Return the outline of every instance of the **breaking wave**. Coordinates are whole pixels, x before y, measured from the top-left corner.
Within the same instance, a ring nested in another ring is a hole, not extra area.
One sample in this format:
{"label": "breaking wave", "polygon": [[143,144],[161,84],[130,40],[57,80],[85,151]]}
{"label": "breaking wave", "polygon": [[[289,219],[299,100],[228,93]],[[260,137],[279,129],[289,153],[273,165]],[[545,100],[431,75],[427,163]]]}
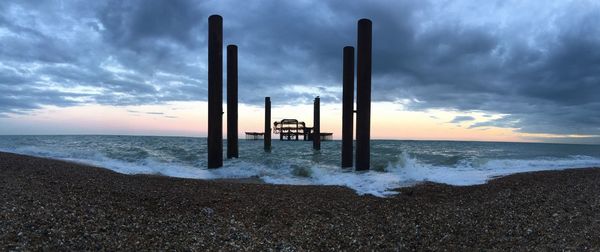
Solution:
{"label": "breaking wave", "polygon": [[371,194],[377,196],[387,196],[395,193],[394,189],[425,181],[457,185],[472,185],[486,183],[490,178],[523,172],[600,166],[600,146],[464,142],[373,141],[372,160],[372,170],[365,172],[355,172],[350,169],[339,169],[340,141],[324,142],[321,151],[313,151],[309,142],[273,142],[273,152],[263,153],[261,142],[240,141],[240,159],[225,160],[223,168],[206,170],[206,140],[201,138],[106,136],[1,136],[0,141],[0,151],[72,161],[106,168],[123,174],[152,174],[193,179],[256,178],[267,183],[301,185],[336,185],[349,187],[359,194]]}

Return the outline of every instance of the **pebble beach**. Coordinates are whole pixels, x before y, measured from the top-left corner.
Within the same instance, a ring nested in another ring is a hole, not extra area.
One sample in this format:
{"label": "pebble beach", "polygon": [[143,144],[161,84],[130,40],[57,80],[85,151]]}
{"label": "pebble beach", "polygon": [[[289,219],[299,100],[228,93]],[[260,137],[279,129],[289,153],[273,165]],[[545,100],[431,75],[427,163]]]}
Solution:
{"label": "pebble beach", "polygon": [[231,180],[199,180],[143,175],[123,175],[101,168],[54,160],[0,152],[0,250],[216,250],[271,250],[280,251],[325,250],[465,250],[495,249],[500,250],[600,250],[600,168],[591,168],[523,173],[497,178],[485,184],[459,187],[426,182],[415,186],[397,189],[398,194],[384,198],[356,194],[353,190],[338,186],[306,186],[274,185]]}

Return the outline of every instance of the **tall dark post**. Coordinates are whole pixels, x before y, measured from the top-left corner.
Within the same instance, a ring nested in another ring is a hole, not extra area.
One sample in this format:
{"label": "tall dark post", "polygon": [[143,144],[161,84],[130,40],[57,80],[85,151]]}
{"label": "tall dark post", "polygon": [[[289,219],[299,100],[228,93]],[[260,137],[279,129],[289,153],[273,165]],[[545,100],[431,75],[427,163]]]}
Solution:
{"label": "tall dark post", "polygon": [[270,97],[265,97],[265,111],[264,132],[264,149],[267,153],[271,151],[271,128],[270,124],[271,118],[271,104]]}
{"label": "tall dark post", "polygon": [[238,137],[238,68],[237,45],[228,45],[227,48],[227,158],[239,158]]}
{"label": "tall dark post", "polygon": [[314,101],[314,112],[313,133],[313,149],[318,150],[320,150],[321,145],[320,130],[320,98],[316,97]]}
{"label": "tall dark post", "polygon": [[356,130],[356,170],[370,170],[370,126],[371,104],[371,90],[372,48],[372,22],[368,19],[362,19],[358,21],[357,58],[357,107]]}
{"label": "tall dark post", "polygon": [[222,91],[223,93],[222,72],[223,68],[222,63],[222,17],[218,15],[211,15],[209,19],[208,50],[208,138],[207,142],[208,150],[208,168],[218,168],[223,165],[222,120],[223,109],[222,106]]}
{"label": "tall dark post", "polygon": [[346,46],[343,50],[343,101],[342,124],[342,149],[341,158],[342,162],[341,167],[344,168],[353,166],[353,126],[354,92],[354,47],[350,46]]}

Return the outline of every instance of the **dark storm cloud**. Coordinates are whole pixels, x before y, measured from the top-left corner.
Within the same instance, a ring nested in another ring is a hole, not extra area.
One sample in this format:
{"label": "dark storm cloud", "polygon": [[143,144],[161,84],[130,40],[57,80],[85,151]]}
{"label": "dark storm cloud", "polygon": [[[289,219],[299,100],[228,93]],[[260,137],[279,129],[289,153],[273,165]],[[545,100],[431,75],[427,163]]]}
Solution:
{"label": "dark storm cloud", "polygon": [[147,51],[156,52],[157,48],[160,52],[165,52],[171,44],[182,45],[192,48],[199,47],[197,37],[204,30],[201,26],[206,18],[206,14],[199,8],[198,4],[190,1],[182,0],[156,1],[142,1],[144,0],[124,1],[115,0],[110,2],[99,11],[99,20],[103,25],[105,30],[102,35],[109,42],[121,48],[128,48],[140,53]]}
{"label": "dark storm cloud", "polygon": [[[509,127],[530,133],[575,134],[600,135],[600,103],[597,98],[600,88],[600,6],[592,2],[557,2],[549,7],[541,3],[516,1],[368,1],[194,1],[190,0],[162,1],[138,1],[80,2],[3,1],[0,5],[0,87],[5,91],[0,97],[1,113],[22,112],[48,105],[70,106],[89,102],[114,105],[155,104],[171,101],[206,100],[206,36],[208,15],[219,12],[224,18],[224,44],[237,44],[239,48],[240,102],[261,106],[264,96],[271,96],[275,104],[309,103],[319,94],[324,103],[339,102],[341,95],[341,56],[343,46],[356,44],[356,20],[366,17],[373,21],[373,101],[400,102],[413,111],[438,108],[462,111],[478,111],[504,115],[499,119],[474,123],[470,128]],[[452,121],[465,122],[472,118],[458,117]],[[536,13],[524,13],[522,9],[537,9]]]}
{"label": "dark storm cloud", "polygon": [[41,106],[50,104],[61,107],[68,106],[72,106],[78,103],[74,100],[82,96],[80,94],[74,93],[62,92],[50,90],[39,89],[33,86],[26,86],[22,88],[16,89],[8,85],[0,84],[0,109],[0,114],[11,113],[16,113],[18,114],[40,108]]}
{"label": "dark storm cloud", "polygon": [[0,16],[0,26],[4,28],[6,33],[11,33],[19,36],[8,36],[2,39],[3,46],[0,49],[0,55],[2,55],[3,60],[25,60],[29,59],[47,63],[64,62],[73,60],[73,58],[65,48],[61,48],[57,41],[33,29],[12,23],[4,16]]}

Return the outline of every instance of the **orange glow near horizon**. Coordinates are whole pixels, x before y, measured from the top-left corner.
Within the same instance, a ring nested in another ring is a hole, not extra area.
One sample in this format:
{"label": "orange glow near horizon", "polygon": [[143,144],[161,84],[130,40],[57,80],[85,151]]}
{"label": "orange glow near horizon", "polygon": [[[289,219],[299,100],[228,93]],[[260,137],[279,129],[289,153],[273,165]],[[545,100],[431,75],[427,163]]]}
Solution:
{"label": "orange glow near horizon", "polygon": [[[46,107],[30,114],[16,115],[9,118],[0,118],[0,133],[5,134],[102,134],[188,136],[206,136],[207,118],[207,102],[174,102],[160,105],[126,106],[121,107],[97,105],[61,108],[57,107]],[[529,140],[527,137],[535,136],[543,138],[543,134],[524,134],[515,132],[515,129],[491,127],[468,129],[472,123],[485,121],[500,117],[500,115],[488,115],[484,117],[482,112],[465,112],[438,110],[420,111],[404,111],[401,104],[387,103],[372,103],[372,139],[431,140],[499,141],[519,142]],[[264,111],[262,106],[239,105],[239,135],[242,140],[246,131],[263,132]],[[272,122],[287,118],[293,118],[306,122],[307,126],[312,126],[313,105],[286,105],[278,106],[275,99],[272,109]],[[334,139],[341,138],[341,106],[337,104],[321,104],[321,132],[334,132]],[[476,120],[460,123],[449,123],[454,117],[459,116],[472,116]],[[224,136],[226,136],[226,116],[224,116]]]}

